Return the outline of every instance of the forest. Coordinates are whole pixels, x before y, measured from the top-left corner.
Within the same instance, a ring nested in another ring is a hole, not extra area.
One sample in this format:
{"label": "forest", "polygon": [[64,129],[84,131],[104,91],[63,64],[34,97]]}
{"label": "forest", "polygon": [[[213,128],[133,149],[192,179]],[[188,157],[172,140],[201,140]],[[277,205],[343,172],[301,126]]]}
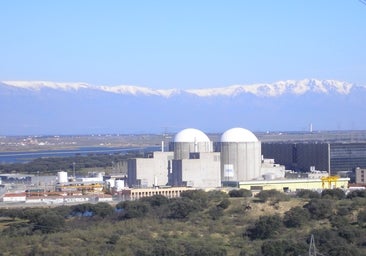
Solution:
{"label": "forest", "polygon": [[341,189],[325,190],[320,194],[314,191],[304,190],[292,195],[272,190],[262,191],[253,196],[250,190],[234,189],[227,193],[219,190],[208,191],[198,190],[184,191],[179,198],[168,198],[158,195],[134,201],[123,201],[113,205],[103,203],[34,208],[0,208],[0,255],[171,255],[175,256],[182,255],[226,255],[255,256],[308,255],[311,234],[313,235],[318,255],[366,255],[366,192],[357,190],[346,194]]}

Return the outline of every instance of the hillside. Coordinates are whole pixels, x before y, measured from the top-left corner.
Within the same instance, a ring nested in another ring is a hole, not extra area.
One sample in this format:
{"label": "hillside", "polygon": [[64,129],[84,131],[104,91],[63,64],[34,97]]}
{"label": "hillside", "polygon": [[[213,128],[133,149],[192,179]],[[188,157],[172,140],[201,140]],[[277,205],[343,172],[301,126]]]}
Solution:
{"label": "hillside", "polygon": [[160,196],[155,196],[137,201],[128,201],[122,202],[113,207],[104,203],[44,208],[0,209],[2,219],[0,247],[3,248],[2,255],[267,255],[307,255],[311,234],[314,234],[317,251],[325,255],[365,255],[366,247],[364,242],[366,217],[366,193],[362,192],[353,192],[346,198],[342,190],[324,190],[322,195],[306,190],[294,197],[275,191],[263,191],[255,197],[241,197],[250,195],[246,190],[234,190],[228,194],[216,191],[207,192],[199,191],[184,192],[181,198],[170,199]]}

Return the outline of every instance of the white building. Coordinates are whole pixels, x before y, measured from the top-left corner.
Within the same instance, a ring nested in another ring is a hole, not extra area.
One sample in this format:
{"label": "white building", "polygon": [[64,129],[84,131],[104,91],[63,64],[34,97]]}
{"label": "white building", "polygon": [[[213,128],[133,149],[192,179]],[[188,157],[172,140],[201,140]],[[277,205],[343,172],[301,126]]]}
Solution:
{"label": "white building", "polygon": [[261,143],[253,133],[248,130],[241,128],[232,128],[223,133],[220,140],[221,162],[221,177],[223,181],[239,181],[257,179],[261,176]]}
{"label": "white building", "polygon": [[127,182],[130,187],[142,187],[165,186],[168,184],[168,178],[171,167],[171,161],[173,158],[175,152],[153,152],[152,158],[136,158],[128,160],[128,175]]}

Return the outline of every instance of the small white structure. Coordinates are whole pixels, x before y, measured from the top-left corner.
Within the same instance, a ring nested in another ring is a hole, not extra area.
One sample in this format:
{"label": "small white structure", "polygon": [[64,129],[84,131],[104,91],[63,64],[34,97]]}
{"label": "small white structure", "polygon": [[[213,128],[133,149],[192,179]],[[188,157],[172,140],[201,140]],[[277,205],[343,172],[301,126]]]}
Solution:
{"label": "small white structure", "polygon": [[58,175],[58,182],[61,183],[67,183],[68,181],[68,173],[64,171],[61,171],[57,173]]}
{"label": "small white structure", "polygon": [[24,192],[20,192],[22,193],[8,193],[4,194],[3,198],[2,199],[3,202],[25,202],[26,200],[26,193]]}
{"label": "small white structure", "polygon": [[117,191],[121,191],[125,188],[125,184],[124,180],[115,180],[115,186],[114,186],[116,190]]}

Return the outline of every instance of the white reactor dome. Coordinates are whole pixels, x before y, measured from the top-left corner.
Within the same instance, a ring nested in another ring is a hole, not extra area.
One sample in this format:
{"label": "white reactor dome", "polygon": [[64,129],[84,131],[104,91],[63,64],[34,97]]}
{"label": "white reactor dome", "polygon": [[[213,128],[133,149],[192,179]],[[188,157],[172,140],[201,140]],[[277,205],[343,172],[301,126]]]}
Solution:
{"label": "white reactor dome", "polygon": [[206,134],[201,131],[197,129],[192,128],[188,128],[186,129],[185,129],[176,134],[174,138],[174,142],[210,142],[210,140]]}
{"label": "white reactor dome", "polygon": [[256,136],[250,131],[246,129],[242,128],[232,128],[223,133],[221,137],[221,142],[258,142],[258,140]]}

